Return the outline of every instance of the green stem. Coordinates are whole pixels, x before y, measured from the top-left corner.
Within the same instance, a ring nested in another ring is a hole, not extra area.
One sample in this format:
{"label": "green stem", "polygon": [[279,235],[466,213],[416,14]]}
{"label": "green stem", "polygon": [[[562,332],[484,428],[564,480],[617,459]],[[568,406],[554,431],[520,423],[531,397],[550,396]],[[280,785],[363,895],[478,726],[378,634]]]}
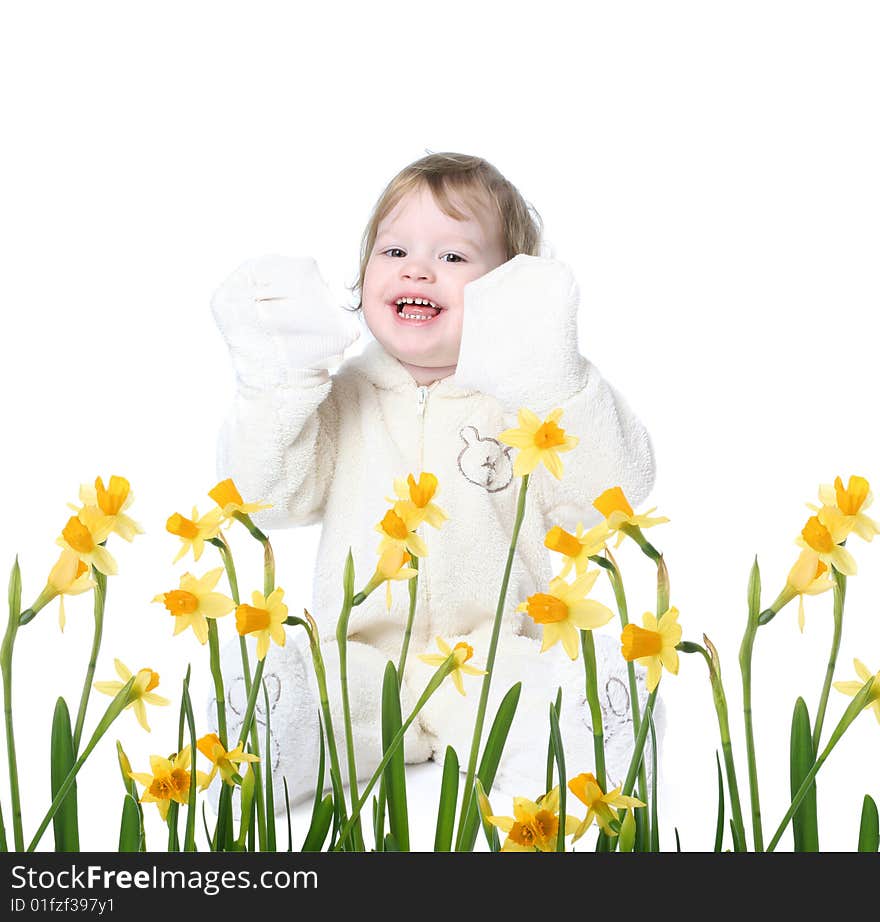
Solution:
{"label": "green stem", "polygon": [[483,680],[475,724],[462,800],[456,844],[456,851],[462,846],[465,820],[469,810],[474,788],[474,780],[490,686],[512,565],[519,533],[524,516],[525,504],[529,481],[529,475],[524,475],[521,480],[515,520],[505,569],[498,600],[486,665],[486,673]]}
{"label": "green stem", "polygon": [[220,663],[219,638],[217,625],[215,618],[207,618],[210,664],[210,669],[214,685],[217,712],[218,736],[225,751],[229,749],[228,744],[225,699],[225,692]]}
{"label": "green stem", "polygon": [[406,731],[427,701],[453,669],[455,665],[455,656],[451,653],[429,681],[412,711],[396,733],[378,766],[368,783],[360,799],[354,804],[352,815],[343,827],[339,838],[340,844],[344,842],[358,818],[362,809],[368,798],[370,793],[390,760],[403,740]]}
{"label": "green stem", "polygon": [[581,637],[585,673],[586,695],[590,710],[593,729],[593,738],[596,770],[595,776],[601,791],[606,792],[606,773],[604,745],[603,718],[598,696],[597,671],[594,640],[591,630],[581,630]]}
{"label": "green stem", "polygon": [[106,600],[107,577],[93,566],[92,574],[95,581],[94,598],[94,632],[90,658],[82,691],[73,738],[73,749],[74,755],[78,750],[93,680],[102,637],[104,615]]}
{"label": "green stem", "polygon": [[743,692],[743,708],[750,792],[754,846],[755,852],[763,852],[763,837],[753,725],[752,704],[752,681],[751,670],[754,644],[760,621],[760,573],[756,557],[751,570],[747,595],[748,601],[748,620],[740,650],[739,658]]}
{"label": "green stem", "polygon": [[843,714],[828,743],[804,778],[788,809],[767,848],[767,852],[773,852],[787,826],[809,790],[818,771],[844,733],[863,709],[877,696],[873,691],[874,677],[871,677],[857,693]]}
{"label": "green stem", "polygon": [[21,582],[19,565],[17,556],[10,576],[9,593],[9,619],[6,632],[0,650],[0,666],[2,673],[4,696],[4,708],[7,752],[12,810],[13,833],[16,851],[23,851],[23,839],[22,820],[16,752],[14,738],[12,708],[12,658],[15,639],[19,625]]}
{"label": "green stem", "polygon": [[[403,639],[397,668],[398,682],[402,686],[405,667],[412,630],[416,608],[417,589],[418,575],[409,580],[409,606],[408,617]],[[411,568],[418,570],[418,558],[411,555]]]}
{"label": "green stem", "polygon": [[120,690],[111,702],[86,747],[73,766],[62,784],[59,788],[54,799],[27,849],[28,852],[33,851],[53,817],[63,802],[74,781],[77,774],[87,758],[106,731],[116,718],[129,703],[129,694],[137,676],[132,676]]}
{"label": "green stem", "polygon": [[846,576],[832,566],[832,572],[834,580],[834,603],[833,608],[834,626],[832,643],[824,682],[812,737],[813,750],[818,751],[828,698],[841,642],[843,622],[843,615],[846,587]]}

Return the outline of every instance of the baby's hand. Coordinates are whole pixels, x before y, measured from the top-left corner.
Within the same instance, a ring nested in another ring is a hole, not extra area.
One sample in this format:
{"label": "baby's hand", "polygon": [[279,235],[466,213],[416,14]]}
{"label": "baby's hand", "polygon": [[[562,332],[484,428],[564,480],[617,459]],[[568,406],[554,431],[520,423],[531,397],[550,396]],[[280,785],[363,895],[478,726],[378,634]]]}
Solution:
{"label": "baby's hand", "polygon": [[239,376],[244,382],[257,386],[285,382],[288,372],[307,369],[327,369],[360,335],[360,326],[356,316],[339,305],[322,277],[316,261],[310,257],[289,257],[271,254],[248,260],[237,268],[214,293],[211,306],[215,320],[228,345]]}
{"label": "baby's hand", "polygon": [[539,414],[552,409],[583,386],[588,364],[578,350],[577,319],[580,291],[570,268],[564,263],[554,259],[520,254],[465,286],[462,339],[455,379],[461,387],[470,387],[495,396],[509,412],[525,406]]}

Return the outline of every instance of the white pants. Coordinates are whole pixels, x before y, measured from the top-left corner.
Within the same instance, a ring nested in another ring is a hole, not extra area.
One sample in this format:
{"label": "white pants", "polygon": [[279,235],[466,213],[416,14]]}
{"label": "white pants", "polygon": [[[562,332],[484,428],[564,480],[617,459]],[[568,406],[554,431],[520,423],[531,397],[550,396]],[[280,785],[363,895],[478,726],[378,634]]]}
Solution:
{"label": "white pants", "polygon": [[[538,639],[501,633],[481,739],[484,744],[501,700],[515,682],[522,684],[518,705],[493,786],[533,800],[544,792],[549,733],[549,707],[562,687],[560,724],[567,777],[595,770],[592,722],[586,698],[583,659],[569,660],[559,644],[542,654]],[[319,760],[319,696],[310,650],[304,630],[288,628],[286,646],[271,645],[262,674],[270,702],[271,756],[276,812],[284,812],[284,777],[292,806],[314,796]],[[442,764],[448,746],[455,748],[461,771],[466,772],[483,677],[463,675],[466,696],[462,697],[448,678],[409,727],[404,739],[405,762],[414,763],[432,759]],[[608,789],[623,783],[633,750],[633,730],[627,669],[617,636],[594,631],[600,704],[602,711]],[[388,654],[354,639],[347,642],[349,695],[358,779],[362,790],[381,760],[381,691]],[[227,698],[227,729],[230,749],[238,741],[246,698],[238,639],[224,647],[221,658]],[[324,642],[322,647],[333,727],[344,784],[349,781],[336,642]],[[417,653],[431,652],[414,643],[410,646],[401,694],[402,717],[406,721],[435,668],[417,660]],[[463,638],[475,649],[471,665],[483,668],[493,626],[486,624],[469,636],[444,638],[452,646]],[[265,761],[265,707],[261,692],[256,707],[262,757]],[[659,752],[665,721],[662,700],[658,697],[653,717]],[[645,670],[635,666],[641,715],[646,706]],[[208,703],[208,720],[216,730],[216,704],[213,696]],[[649,780],[652,773],[650,736],[644,751]],[[329,753],[325,761],[324,791],[330,790]],[[211,793],[216,801],[218,785],[215,781]],[[251,645],[251,674],[256,665]]]}

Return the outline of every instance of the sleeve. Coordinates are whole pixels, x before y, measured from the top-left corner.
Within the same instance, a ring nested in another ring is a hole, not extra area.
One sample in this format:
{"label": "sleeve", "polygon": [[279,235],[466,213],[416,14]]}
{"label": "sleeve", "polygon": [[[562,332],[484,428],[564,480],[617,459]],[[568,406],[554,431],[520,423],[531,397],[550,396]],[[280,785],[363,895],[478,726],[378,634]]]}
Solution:
{"label": "sleeve", "polygon": [[645,499],[655,483],[654,451],[647,430],[622,397],[578,350],[577,318],[580,301],[579,287],[568,265],[555,259],[520,254],[465,286],[462,340],[455,380],[462,386],[471,386],[495,397],[501,404],[509,425],[515,426],[517,410],[524,406],[543,418],[556,407],[564,411],[559,425],[580,440],[576,449],[563,455],[564,473],[561,482],[544,470],[532,480],[542,512],[550,522],[572,531],[580,520],[586,528],[602,518],[591,502],[607,488],[620,485],[633,507]]}
{"label": "sleeve", "polygon": [[216,291],[210,303],[216,322],[229,348],[237,379],[233,403],[219,431],[216,460],[218,478],[232,477],[245,500],[271,503],[273,507],[253,515],[255,523],[262,528],[307,525],[320,519],[334,471],[339,427],[338,381],[328,368],[358,336],[357,321],[335,304],[313,259],[270,256],[244,262]]}

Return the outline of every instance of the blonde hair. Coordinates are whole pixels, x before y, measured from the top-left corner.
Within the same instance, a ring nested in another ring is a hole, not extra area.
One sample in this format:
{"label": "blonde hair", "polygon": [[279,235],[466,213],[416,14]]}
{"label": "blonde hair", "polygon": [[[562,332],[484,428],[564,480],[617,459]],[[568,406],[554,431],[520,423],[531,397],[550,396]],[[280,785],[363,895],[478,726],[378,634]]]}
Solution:
{"label": "blonde hair", "polygon": [[[380,223],[408,193],[426,188],[431,192],[439,208],[447,215],[457,220],[464,220],[468,217],[451,203],[454,195],[476,212],[498,216],[507,260],[518,254],[540,255],[543,223],[537,212],[493,165],[481,157],[449,152],[430,153],[406,166],[389,182],[376,203],[362,238],[358,283],[348,288],[353,292],[362,292],[367,265],[374,246]],[[361,298],[353,310],[362,309]]]}

